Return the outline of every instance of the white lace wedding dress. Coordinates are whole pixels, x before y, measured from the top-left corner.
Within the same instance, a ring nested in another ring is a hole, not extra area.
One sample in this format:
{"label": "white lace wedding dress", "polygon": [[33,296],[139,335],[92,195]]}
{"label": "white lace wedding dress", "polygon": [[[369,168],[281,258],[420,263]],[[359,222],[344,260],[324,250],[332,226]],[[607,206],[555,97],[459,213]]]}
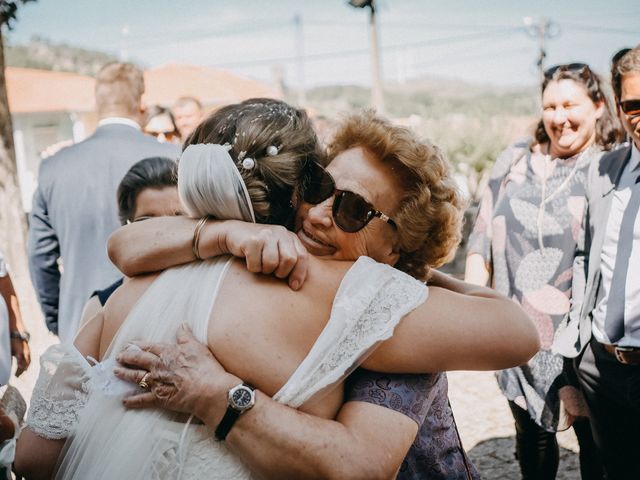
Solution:
{"label": "white lace wedding dress", "polygon": [[[73,346],[58,345],[50,348],[41,358],[41,373],[33,393],[27,424],[32,431],[46,439],[68,438],[58,466],[56,478],[85,480],[90,479],[242,479],[252,478],[252,474],[243,462],[226,448],[225,443],[216,441],[210,428],[179,415],[158,409],[125,410],[120,402],[123,396],[140,388],[114,378],[115,355],[135,339],[157,342],[174,342],[178,326],[186,319],[199,341],[206,342],[210,312],[229,264],[228,256],[165,270],[138,301],[116,335],[101,363],[91,366]],[[315,394],[341,380],[381,341],[390,337],[401,318],[427,298],[427,287],[406,274],[362,256],[346,274],[335,297],[330,319],[308,355],[273,399],[296,409]],[[223,212],[218,218],[228,218]]]}

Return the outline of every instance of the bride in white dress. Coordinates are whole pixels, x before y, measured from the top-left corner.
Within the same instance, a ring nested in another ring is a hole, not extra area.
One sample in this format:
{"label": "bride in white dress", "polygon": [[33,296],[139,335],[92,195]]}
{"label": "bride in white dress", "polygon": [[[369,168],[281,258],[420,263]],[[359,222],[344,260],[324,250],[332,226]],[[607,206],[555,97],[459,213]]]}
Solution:
{"label": "bride in white dress", "polygon": [[[426,286],[403,273],[365,257],[355,262],[312,261],[308,280],[300,292],[291,292],[278,279],[254,276],[226,256],[167,270],[158,276],[132,279],[116,292],[105,307],[105,318],[91,323],[76,342],[80,350],[67,346],[54,347],[42,357],[43,372],[34,392],[28,427],[43,438],[69,437],[57,469],[56,478],[150,478],[251,478],[251,472],[196,419],[159,410],[127,411],[121,406],[122,397],[131,392],[131,386],[114,378],[115,355],[132,341],[174,342],[177,329],[183,321],[189,324],[197,338],[208,345],[225,368],[279,401],[318,416],[333,418],[342,402],[342,379],[382,341],[390,337],[400,318],[418,308],[411,316],[428,318]],[[279,160],[292,162],[279,131],[307,128],[294,110],[276,103],[256,108],[255,120],[268,115],[285,122],[281,127],[273,120],[252,139],[250,124],[244,131],[236,131],[233,148],[217,145],[191,145],[185,151],[180,162],[179,189],[186,209],[191,216],[252,221],[269,217],[265,206],[278,190]],[[424,322],[416,322],[409,348],[415,348],[430,329]],[[516,318],[527,319],[510,301],[498,298],[492,308],[509,308]],[[399,364],[422,372],[419,358],[412,367],[410,355],[398,359]],[[377,369],[397,370],[393,358],[375,362]],[[289,166],[289,197],[300,166]],[[88,355],[101,360],[92,368],[85,359]],[[305,155],[298,155],[299,164]]]}

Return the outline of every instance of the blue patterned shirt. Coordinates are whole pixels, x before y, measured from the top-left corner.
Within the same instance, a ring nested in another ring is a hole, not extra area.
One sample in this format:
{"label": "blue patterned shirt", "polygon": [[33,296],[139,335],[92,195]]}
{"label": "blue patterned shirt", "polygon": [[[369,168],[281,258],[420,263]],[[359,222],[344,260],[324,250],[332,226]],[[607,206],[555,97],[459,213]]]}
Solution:
{"label": "blue patterned shirt", "polygon": [[[440,373],[426,375],[384,374],[358,369],[348,379],[346,401],[362,401],[390,408],[409,417],[419,425],[418,433],[401,467],[397,478],[401,480],[422,480],[426,479],[443,480],[467,480],[462,451],[458,441],[452,412],[449,406],[447,397],[448,385],[446,374]],[[473,465],[469,463],[472,478],[479,479],[479,474]]]}

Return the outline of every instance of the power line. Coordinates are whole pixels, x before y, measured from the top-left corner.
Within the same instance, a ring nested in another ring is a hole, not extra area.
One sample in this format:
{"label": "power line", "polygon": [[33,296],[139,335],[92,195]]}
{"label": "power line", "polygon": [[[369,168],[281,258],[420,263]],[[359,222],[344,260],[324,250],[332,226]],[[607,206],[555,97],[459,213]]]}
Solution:
{"label": "power line", "polygon": [[[282,29],[282,24],[267,24],[259,26],[254,25],[243,27],[237,27],[221,30],[214,31],[210,28],[187,32],[183,32],[183,34],[172,34],[169,39],[166,32],[162,34],[154,35],[141,35],[135,36],[129,35],[129,39],[139,45],[144,46],[150,44],[161,46],[178,41],[187,41],[204,40],[212,38],[242,35],[249,33],[258,33]],[[289,20],[287,25],[293,25],[293,21]]]}
{"label": "power line", "polygon": [[[491,57],[496,57],[496,52],[486,52],[478,54],[478,53],[469,52],[467,55],[461,55],[449,56],[451,55],[437,57],[418,63],[412,64],[412,67],[417,68],[428,66],[433,66],[434,63],[443,63],[448,66],[450,65],[459,63],[463,61],[468,61],[468,59],[477,59]],[[531,51],[528,47],[515,47],[510,49],[502,50],[499,53],[500,58],[517,53],[522,53]]]}
{"label": "power line", "polygon": [[[295,19],[291,18],[260,25],[251,24],[230,26],[222,29],[213,29],[208,27],[179,34],[173,34],[169,40],[167,33],[155,35],[133,35],[129,34],[127,38],[129,45],[134,44],[138,47],[144,47],[150,45],[159,46],[182,41],[194,41],[272,31],[288,27],[295,28]],[[495,34],[499,32],[514,32],[523,28],[505,25],[473,24],[438,24],[426,22],[382,22],[382,28],[400,28],[477,29],[483,29],[482,31],[469,33],[463,37],[488,34]],[[567,28],[605,34],[638,34],[634,31],[620,28],[571,23],[563,24]],[[440,39],[427,40],[409,44],[392,46],[382,48],[386,51],[392,51],[398,48],[408,48],[424,46],[435,44],[447,43],[451,37]],[[271,59],[224,63],[218,66],[235,66],[247,64],[262,64],[278,62],[286,63],[292,61],[293,57],[284,57]],[[319,20],[305,20],[305,26],[320,26],[329,25],[333,27],[340,26],[352,28],[362,24],[351,22],[334,22]],[[345,52],[334,52],[315,54],[304,58],[311,61],[322,60],[326,56],[336,55],[341,56],[359,55],[366,51],[358,49]]]}
{"label": "power line", "polygon": [[[427,22],[405,22],[381,21],[380,25],[383,28],[391,27],[406,28],[414,27],[436,29],[475,29],[482,28],[486,29],[507,28],[513,27],[513,25],[497,24],[462,24],[458,23],[454,24]],[[317,26],[337,26],[352,27],[361,25],[361,23],[343,21],[317,20],[312,20],[308,21],[305,21],[305,24]]]}
{"label": "power line", "polygon": [[[258,33],[281,29],[285,27],[295,28],[295,17],[260,25],[252,24],[227,26],[226,28],[220,28],[208,26],[195,30],[191,29],[187,32],[181,32],[173,33],[169,36],[166,32],[148,35],[142,35],[128,34],[128,40],[139,45],[156,44],[160,45],[177,41],[194,40],[205,40],[209,38],[243,35],[250,33]],[[387,22],[381,24],[382,28],[410,28],[465,29],[483,29],[481,33],[489,30],[517,28],[511,25],[467,24],[439,24],[423,22]],[[364,26],[360,23],[352,22],[337,22],[317,20],[305,20],[305,26],[341,26],[349,28]]]}
{"label": "power line", "polygon": [[[405,49],[448,44],[463,42],[485,37],[498,35],[500,36],[522,30],[520,27],[511,27],[489,32],[481,32],[464,35],[456,35],[416,42],[386,46],[381,48],[384,52],[392,52]],[[288,56],[286,57],[280,57],[264,59],[244,60],[242,61],[222,63],[211,65],[217,67],[229,68],[255,65],[279,63],[290,63],[296,61],[297,57]],[[307,54],[303,57],[305,61],[316,61],[368,54],[369,50],[365,48],[361,49],[357,49],[318,53],[314,54]]]}
{"label": "power line", "polygon": [[634,31],[621,28],[610,27],[606,27],[591,25],[580,24],[564,23],[563,21],[563,26],[571,29],[587,31],[591,33],[608,33],[637,35],[639,31]]}

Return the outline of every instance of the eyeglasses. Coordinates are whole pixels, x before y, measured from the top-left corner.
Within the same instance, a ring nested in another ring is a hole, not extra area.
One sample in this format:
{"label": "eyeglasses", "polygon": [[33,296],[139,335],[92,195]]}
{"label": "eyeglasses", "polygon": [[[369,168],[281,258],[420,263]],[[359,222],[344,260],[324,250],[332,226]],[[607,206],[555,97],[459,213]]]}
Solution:
{"label": "eyeglasses", "polygon": [[640,116],[640,100],[636,99],[632,100],[628,100],[620,102],[620,108],[626,115],[632,119]]}
{"label": "eyeglasses", "polygon": [[544,73],[545,78],[551,78],[557,70],[566,71],[579,71],[583,69],[589,70],[589,66],[584,63],[571,63],[567,64],[561,64],[548,68]]}
{"label": "eyeglasses", "polygon": [[397,224],[385,214],[376,209],[359,194],[346,190],[337,190],[335,181],[331,174],[318,164],[314,162],[309,162],[299,188],[300,195],[305,202],[316,205],[321,203],[333,195],[335,196],[332,209],[333,218],[337,226],[342,230],[349,233],[354,233],[364,228],[372,219],[377,217],[390,224],[396,230]]}
{"label": "eyeglasses", "polygon": [[158,139],[161,135],[164,139],[164,140],[169,142],[176,138],[179,138],[179,134],[175,131],[170,131],[166,132],[146,132],[149,134]]}

